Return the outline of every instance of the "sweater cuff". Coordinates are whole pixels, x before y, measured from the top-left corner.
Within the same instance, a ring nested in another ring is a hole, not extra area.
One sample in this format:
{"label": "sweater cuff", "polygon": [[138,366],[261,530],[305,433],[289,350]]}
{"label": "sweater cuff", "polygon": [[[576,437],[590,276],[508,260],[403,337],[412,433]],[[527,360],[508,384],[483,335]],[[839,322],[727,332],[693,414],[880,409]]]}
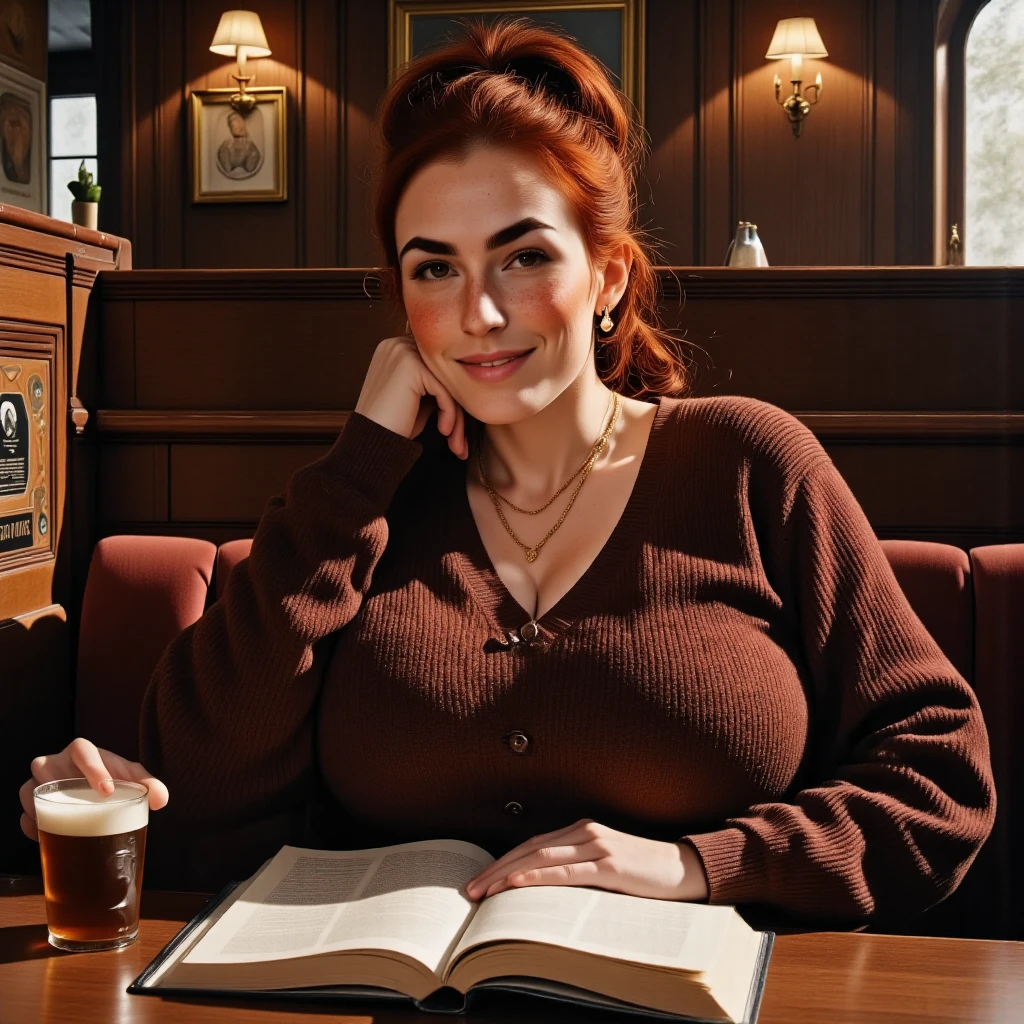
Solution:
{"label": "sweater cuff", "polygon": [[695,848],[704,866],[709,888],[708,904],[735,904],[766,901],[770,899],[763,856],[763,847],[758,839],[737,828],[726,828],[718,831],[680,837],[679,841],[688,842]]}
{"label": "sweater cuff", "polygon": [[349,415],[344,428],[325,458],[325,467],[329,473],[338,475],[376,508],[387,509],[397,489],[424,450],[421,442],[409,439],[354,410]]}

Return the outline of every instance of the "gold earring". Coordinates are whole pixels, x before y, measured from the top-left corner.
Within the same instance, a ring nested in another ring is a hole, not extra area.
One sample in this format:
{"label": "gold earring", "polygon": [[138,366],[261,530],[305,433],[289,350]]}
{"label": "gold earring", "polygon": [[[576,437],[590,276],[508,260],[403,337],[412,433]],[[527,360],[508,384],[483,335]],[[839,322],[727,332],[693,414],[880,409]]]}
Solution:
{"label": "gold earring", "polygon": [[608,314],[608,306],[606,305],[603,310],[603,317],[600,323],[600,328],[606,333],[611,331],[614,326],[614,322],[610,318]]}
{"label": "gold earring", "polygon": [[411,329],[409,320],[407,319],[405,326],[405,334],[411,334]]}

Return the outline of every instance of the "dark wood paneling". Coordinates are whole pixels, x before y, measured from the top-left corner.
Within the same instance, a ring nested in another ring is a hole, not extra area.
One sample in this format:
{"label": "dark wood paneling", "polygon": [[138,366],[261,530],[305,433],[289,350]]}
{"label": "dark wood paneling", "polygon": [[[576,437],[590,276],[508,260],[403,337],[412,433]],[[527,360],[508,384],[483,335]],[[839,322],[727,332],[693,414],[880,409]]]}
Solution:
{"label": "dark wood paneling", "polygon": [[[733,269],[660,268],[661,304],[682,322],[695,375],[694,394],[749,394],[791,411],[817,434],[866,510],[879,536],[939,540],[964,546],[1024,539],[1024,357],[1012,340],[1024,334],[1024,271],[974,268]],[[112,488],[138,487],[148,496],[105,494],[99,531],[178,532],[215,539],[252,532],[268,498],[282,489],[289,473],[332,443],[357,399],[376,343],[399,329],[379,297],[376,281],[363,270],[268,271],[141,271],[101,276],[102,323],[108,308],[122,307],[113,320],[115,350],[131,362],[95,411],[96,440],[102,449],[142,452],[170,447],[167,480],[168,520],[160,524],[153,512],[153,465],[105,475]],[[126,405],[127,379],[138,380],[136,400]]]}
{"label": "dark wood paneling", "polygon": [[101,446],[99,453],[97,475],[98,508],[101,521],[167,522],[169,518],[168,481],[168,445],[154,444],[114,444]]}
{"label": "dark wood paneling", "polygon": [[[646,103],[646,127],[649,137],[649,153],[638,189],[640,205],[639,220],[662,246],[657,262],[668,265],[700,263],[695,245],[701,214],[697,174],[698,138],[700,122],[698,111],[699,77],[698,0],[648,0],[646,27],[646,69],[648,84]],[[671,103],[662,100],[667,96],[674,98]]]}
{"label": "dark wood paneling", "polygon": [[1008,526],[1019,536],[1024,537],[1024,438],[1018,437],[1016,445],[906,444],[879,442],[874,444],[828,445],[829,453],[846,482],[858,497],[869,519],[900,535],[919,532],[923,524],[932,532],[956,531],[968,525],[982,535],[1001,536]]}
{"label": "dark wood paneling", "polygon": [[279,443],[257,445],[172,445],[170,456],[170,514],[174,523],[258,521],[270,496],[283,492],[288,479],[295,471],[322,456],[328,446]]}
{"label": "dark wood paneling", "polygon": [[[809,81],[820,68],[826,88],[797,140],[772,94],[772,75],[788,78],[788,62],[764,59],[777,19],[794,14],[786,0],[647,0],[646,112],[650,154],[638,182],[639,222],[661,246],[659,263],[720,265],[739,218],[756,222],[772,265],[866,265],[931,262],[934,0],[809,0],[800,11],[816,18],[830,57],[804,64]],[[384,258],[372,223],[373,119],[387,80],[387,4],[320,0],[267,0],[259,10],[274,55],[251,63],[260,84],[284,84],[289,90],[289,199],[286,203],[191,204],[186,116],[190,90],[230,86],[231,62],[208,52],[220,9],[196,0],[106,0],[110,13],[95,25],[101,80],[101,158],[113,168],[114,201],[100,209],[106,227],[136,239],[136,266],[170,268],[373,266]],[[108,150],[110,137],[121,139],[118,151]]]}
{"label": "dark wood paneling", "polygon": [[372,127],[377,105],[387,86],[387,4],[345,0],[344,92],[342,104],[344,116],[344,159],[346,187],[343,230],[344,246],[340,254],[339,266],[380,266],[383,260],[383,251],[375,237],[372,214],[372,191],[373,153]]}
{"label": "dark wood paneling", "polygon": [[293,304],[276,301],[251,300],[238,303],[199,300],[180,304],[159,301],[136,304],[136,398],[141,408],[251,409],[300,408],[347,408],[354,405],[362,382],[349,372],[350,366],[368,364],[373,348],[383,335],[373,337],[373,315],[363,307],[328,302],[310,303],[298,318]]}

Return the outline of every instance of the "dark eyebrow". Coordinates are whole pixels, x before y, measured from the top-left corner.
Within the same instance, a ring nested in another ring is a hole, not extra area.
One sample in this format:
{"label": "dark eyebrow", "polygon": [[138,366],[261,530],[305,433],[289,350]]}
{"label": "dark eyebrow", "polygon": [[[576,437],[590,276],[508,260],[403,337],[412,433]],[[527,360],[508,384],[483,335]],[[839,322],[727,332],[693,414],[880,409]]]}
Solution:
{"label": "dark eyebrow", "polygon": [[[529,231],[544,228],[555,230],[551,226],[532,217],[528,217],[495,233],[486,240],[486,247],[488,251],[496,249],[508,244]],[[458,255],[457,249],[449,243],[416,236],[408,241],[399,254],[399,262],[403,258],[406,252],[414,248],[419,248],[426,252],[441,255]]]}

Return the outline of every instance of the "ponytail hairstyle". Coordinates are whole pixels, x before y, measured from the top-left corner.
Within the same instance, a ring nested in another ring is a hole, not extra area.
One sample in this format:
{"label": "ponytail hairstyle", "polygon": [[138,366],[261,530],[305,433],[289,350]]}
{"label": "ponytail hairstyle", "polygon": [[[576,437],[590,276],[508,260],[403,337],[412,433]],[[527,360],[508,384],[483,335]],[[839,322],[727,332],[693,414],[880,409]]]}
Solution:
{"label": "ponytail hairstyle", "polygon": [[652,256],[657,246],[636,224],[636,181],[639,162],[645,151],[642,130],[627,111],[625,98],[611,83],[603,66],[568,37],[537,26],[522,16],[498,18],[491,26],[460,20],[462,36],[409,62],[381,99],[375,121],[380,161],[375,183],[374,214],[377,235],[386,253],[381,292],[401,308],[400,274],[395,233],[396,209],[407,183],[422,167],[438,159],[464,159],[477,143],[511,146],[534,157],[577,214],[591,266],[618,255],[625,243],[633,256],[627,288],[612,314],[616,325],[609,336],[596,329],[596,368],[602,382],[612,390],[638,399],[648,395],[682,396],[689,388],[688,373],[677,351],[678,340],[659,326],[656,309],[657,283]]}

